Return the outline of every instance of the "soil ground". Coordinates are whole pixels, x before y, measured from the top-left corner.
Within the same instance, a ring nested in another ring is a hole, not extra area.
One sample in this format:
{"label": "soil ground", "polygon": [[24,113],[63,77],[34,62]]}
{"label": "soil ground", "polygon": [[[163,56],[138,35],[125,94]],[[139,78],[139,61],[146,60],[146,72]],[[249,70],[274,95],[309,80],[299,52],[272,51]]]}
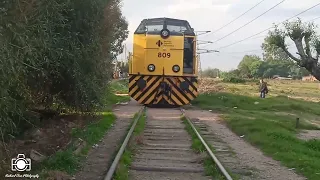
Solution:
{"label": "soil ground", "polygon": [[[293,171],[283,166],[278,162],[269,157],[265,156],[260,150],[252,146],[228,129],[222,121],[220,121],[218,114],[212,113],[208,111],[200,110],[187,110],[186,113],[187,116],[193,119],[197,119],[208,126],[209,132],[215,136],[213,137],[220,139],[221,141],[226,143],[235,154],[235,158],[237,158],[237,163],[241,163],[235,165],[239,166],[246,167],[253,170],[252,172],[255,180],[256,179],[281,180],[285,179],[288,180],[300,180],[307,179],[297,174]],[[229,166],[226,165],[226,168],[233,168]],[[215,143],[211,145],[215,148]],[[222,164],[225,164],[222,159]]]}
{"label": "soil ground", "polygon": [[[18,139],[10,142],[4,146],[6,154],[6,158],[3,160],[2,169],[0,169],[0,174],[2,178],[7,173],[12,174],[11,167],[11,158],[16,157],[18,153],[23,153],[26,157],[30,157],[30,151],[34,150],[45,156],[50,156],[58,151],[66,148],[71,141],[71,134],[72,128],[77,128],[81,129],[87,124],[93,121],[100,119],[99,116],[92,117],[92,116],[68,115],[65,115],[44,121],[43,123],[38,126],[42,128],[37,128],[29,130],[25,132],[21,139]],[[36,161],[32,161],[32,166],[35,166],[39,163]],[[32,174],[32,169],[30,173]]]}
{"label": "soil ground", "polygon": [[305,130],[301,132],[298,136],[298,138],[300,138],[304,140],[309,140],[316,139],[320,140],[320,130]]}

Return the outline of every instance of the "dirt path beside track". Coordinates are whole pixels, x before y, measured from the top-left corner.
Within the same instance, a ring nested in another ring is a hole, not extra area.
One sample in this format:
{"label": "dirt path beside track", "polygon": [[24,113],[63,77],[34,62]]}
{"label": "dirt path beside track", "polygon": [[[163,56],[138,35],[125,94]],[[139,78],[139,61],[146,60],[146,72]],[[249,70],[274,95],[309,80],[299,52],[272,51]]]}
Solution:
{"label": "dirt path beside track", "polygon": [[[232,172],[241,176],[245,173],[250,175],[252,179],[258,180],[302,180],[306,179],[288,168],[283,166],[278,162],[269,157],[265,156],[259,149],[254,147],[238,136],[234,133],[221,122],[218,114],[212,113],[208,111],[202,110],[186,110],[186,115],[196,122],[200,122],[206,125],[208,132],[206,132],[206,140],[216,149],[221,149],[221,145],[226,151],[220,151],[224,153],[217,152],[216,154],[221,163]],[[239,171],[239,169],[243,169],[243,171]],[[242,179],[248,179],[248,175],[247,177]],[[231,154],[235,154],[232,157]]]}
{"label": "dirt path beside track", "polygon": [[103,179],[111,163],[116,152],[120,146],[122,142],[121,141],[127,133],[127,130],[133,117],[135,113],[137,113],[142,106],[138,104],[135,101],[131,100],[128,105],[119,105],[114,108],[113,111],[117,118],[112,128],[111,128],[100,142],[97,147],[91,149],[88,155],[85,163],[83,168],[76,174],[75,179],[78,180],[98,180]]}

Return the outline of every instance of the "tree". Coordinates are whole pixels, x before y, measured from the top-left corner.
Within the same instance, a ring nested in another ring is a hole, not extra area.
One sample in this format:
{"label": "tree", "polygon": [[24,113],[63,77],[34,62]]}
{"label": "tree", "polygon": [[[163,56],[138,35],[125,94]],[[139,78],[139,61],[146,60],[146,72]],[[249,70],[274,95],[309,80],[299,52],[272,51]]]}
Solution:
{"label": "tree", "polygon": [[[284,23],[284,29],[282,30],[275,26],[275,30],[269,32],[269,34],[265,40],[268,45],[275,46],[280,48],[294,61],[301,67],[306,68],[316,79],[320,80],[320,68],[319,64],[320,48],[320,39],[317,35],[315,31],[316,26],[312,23],[304,23],[299,19],[290,22],[288,21]],[[294,43],[297,49],[297,53],[301,58],[296,57],[288,51],[287,45],[285,44],[285,40],[288,36]]]}
{"label": "tree", "polygon": [[221,72],[220,75],[221,73],[221,78],[225,79],[226,78],[235,77],[239,77],[240,75],[240,71],[237,69],[233,69],[235,70],[231,70],[228,72]]}
{"label": "tree", "polygon": [[292,77],[292,78],[296,79],[300,79],[304,76],[306,76],[310,74],[305,68],[302,68],[295,64],[294,65],[290,67],[290,69],[289,73]]}
{"label": "tree", "polygon": [[21,124],[32,124],[37,119],[29,112],[35,110],[59,112],[59,107],[65,107],[78,111],[87,111],[92,112],[106,104],[109,82],[112,71],[111,61],[122,52],[122,44],[128,35],[128,24],[121,12],[121,0],[80,0],[70,0],[66,1],[48,0],[33,1],[11,0],[9,1],[1,1],[0,20],[0,62],[1,66],[0,77],[0,110],[0,131],[4,134],[14,133],[19,128],[24,129]]}
{"label": "tree", "polygon": [[263,61],[259,61],[261,60],[257,61],[254,61],[250,64],[249,64],[248,68],[249,66],[250,76],[253,77],[261,77],[262,75],[262,68],[261,68],[263,64]]}
{"label": "tree", "polygon": [[289,60],[291,61],[290,57],[280,48],[265,41],[265,42],[262,43],[261,48],[262,48],[264,52],[263,53],[263,60],[266,61],[281,60],[285,61],[285,60],[289,61]]}
{"label": "tree", "polygon": [[239,72],[240,70],[240,75],[243,77],[250,78],[254,76],[258,73],[258,69],[261,64],[260,62],[261,60],[259,56],[253,55],[245,55],[242,60],[239,64],[238,67]]}
{"label": "tree", "polygon": [[205,77],[215,78],[220,76],[219,75],[220,70],[216,68],[212,69],[213,68],[209,68],[205,70],[202,72],[202,75]]}

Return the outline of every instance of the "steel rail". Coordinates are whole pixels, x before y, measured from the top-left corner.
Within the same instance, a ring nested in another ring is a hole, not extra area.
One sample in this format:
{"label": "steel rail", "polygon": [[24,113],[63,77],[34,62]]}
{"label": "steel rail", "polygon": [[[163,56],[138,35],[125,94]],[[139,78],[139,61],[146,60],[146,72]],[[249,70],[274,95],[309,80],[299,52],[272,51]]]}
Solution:
{"label": "steel rail", "polygon": [[134,121],[129,131],[116,156],[105,177],[104,180],[111,180],[118,164],[121,157],[125,149],[132,134],[138,121],[146,108],[145,106],[142,108],[141,108],[138,114],[138,115]]}
{"label": "steel rail", "polygon": [[204,140],[199,133],[191,121],[185,114],[185,110],[181,108],[180,109],[181,111],[184,117],[185,117],[189,124],[192,128],[194,132],[195,132],[197,136],[205,147],[208,153],[217,165],[219,169],[222,173],[227,179],[228,180],[233,180],[232,178],[220,162],[217,158],[213,153],[212,151]]}

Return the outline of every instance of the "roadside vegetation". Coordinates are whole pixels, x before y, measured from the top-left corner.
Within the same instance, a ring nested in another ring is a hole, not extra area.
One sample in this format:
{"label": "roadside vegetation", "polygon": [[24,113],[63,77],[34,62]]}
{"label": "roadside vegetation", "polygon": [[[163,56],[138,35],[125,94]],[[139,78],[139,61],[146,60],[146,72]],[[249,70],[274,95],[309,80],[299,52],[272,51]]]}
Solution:
{"label": "roadside vegetation", "polygon": [[39,165],[39,169],[41,169],[40,176],[41,179],[44,179],[53,174],[49,172],[56,171],[60,171],[69,175],[73,175],[81,168],[87,154],[89,150],[93,147],[102,139],[106,132],[110,129],[116,118],[111,112],[106,112],[101,116],[95,118],[99,120],[91,122],[86,125],[84,129],[80,129],[78,128],[72,129],[72,140],[69,146],[65,149],[54,154],[44,161]]}
{"label": "roadside vegetation", "polygon": [[[84,147],[89,147],[97,141],[94,137],[99,138],[110,126],[114,120],[114,116],[110,113],[111,105],[127,100],[128,97],[115,97],[114,90],[119,88],[117,84],[111,83],[113,70],[112,62],[123,50],[122,42],[128,37],[128,24],[121,11],[121,0],[83,0],[80,4],[77,0],[61,1],[52,0],[35,1],[9,0],[1,2],[0,21],[0,62],[1,66],[0,79],[0,135],[1,139],[0,148],[0,176],[10,172],[10,159],[19,153],[23,153],[28,157],[34,151],[43,155],[38,160],[33,160],[32,167],[42,167],[46,169],[60,169],[70,173],[74,171],[79,159],[71,155],[73,144],[72,140],[80,138],[88,144]],[[80,129],[87,129],[82,133]],[[43,156],[48,157],[43,160]]]}
{"label": "roadside vegetation", "polygon": [[117,80],[113,82],[112,81],[110,88],[111,93],[108,93],[105,98],[106,99],[105,104],[105,111],[107,110],[111,110],[112,105],[115,104],[126,102],[130,101],[130,96],[126,93],[128,93],[128,80]]}
{"label": "roadside vegetation", "polygon": [[[26,131],[26,135],[6,145],[7,151],[11,151],[12,157],[18,155],[15,153],[24,153],[28,158],[31,150],[34,150],[45,156],[42,160],[36,160],[32,159],[32,169],[31,173],[36,174],[37,172],[42,180],[48,177],[67,177],[69,178],[75,174],[82,166],[86,156],[90,149],[95,147],[97,143],[101,140],[104,135],[111,127],[116,119],[111,110],[113,105],[120,102],[124,102],[128,101],[128,98],[121,96],[116,96],[115,93],[123,82],[121,81],[110,82],[111,91],[108,97],[108,104],[104,105],[104,110],[96,113],[86,114],[88,113],[79,114],[69,113],[61,115],[46,121],[45,124],[41,124],[37,127]],[[3,160],[4,163],[1,168],[1,175],[4,175],[10,168],[11,161],[7,158]],[[32,139],[32,143],[29,142],[29,138]]]}
{"label": "roadside vegetation", "polygon": [[[129,169],[133,159],[132,160],[133,154],[134,154],[136,149],[139,144],[143,143],[141,132],[142,134],[145,127],[146,119],[146,113],[144,112],[142,112],[142,114],[140,118],[138,120],[132,135],[126,148],[121,158],[117,167],[117,169],[114,175],[114,179],[117,180],[128,180],[129,178]],[[138,114],[136,114],[133,119],[137,118]],[[131,126],[130,125],[128,130],[129,130]]]}
{"label": "roadside vegetation", "polygon": [[8,140],[22,134],[24,130],[34,126],[39,118],[56,115],[64,111],[93,112],[102,108],[106,102],[109,84],[113,70],[112,62],[119,53],[123,52],[122,43],[128,36],[128,25],[120,10],[120,0],[85,0],[81,3],[75,0],[57,2],[56,0],[38,1],[31,1],[14,0],[1,2],[0,39],[1,39],[0,60],[3,67],[0,76],[1,89],[0,114],[1,120],[0,131],[3,138]]}
{"label": "roadside vegetation", "polygon": [[129,91],[128,86],[129,80],[120,80],[119,83],[115,84],[117,85],[112,87],[113,88],[115,93],[118,94],[128,94]]}
{"label": "roadside vegetation", "polygon": [[111,128],[116,118],[111,110],[113,105],[120,102],[125,102],[129,100],[127,97],[120,96],[116,96],[115,93],[120,90],[122,90],[121,87],[126,83],[123,79],[119,81],[115,81],[110,83],[110,92],[108,95],[108,102],[105,106],[105,111],[103,112],[95,113],[92,120],[86,123],[83,127],[79,128],[72,128],[71,133],[71,142],[65,149],[61,150],[54,154],[44,161],[38,166],[40,173],[40,178],[43,179],[47,177],[53,176],[57,176],[57,174],[51,174],[55,171],[60,171],[61,173],[65,173],[65,176],[71,176],[75,174],[82,166],[85,159],[90,149],[95,147],[98,143],[104,136],[107,131]]}
{"label": "roadside vegetation", "polygon": [[[290,169],[292,168],[309,179],[320,179],[320,140],[303,140],[298,138],[298,134],[303,130],[320,130],[320,124],[319,115],[320,103],[308,101],[310,97],[319,98],[316,87],[317,83],[304,83],[296,81],[266,81],[273,87],[278,86],[274,91],[270,87],[270,91],[266,99],[260,99],[257,91],[258,85],[252,82],[235,84],[231,83],[219,82],[215,80],[212,84],[212,90],[216,87],[213,86],[220,86],[217,91],[208,91],[202,94],[191,103],[203,109],[221,113],[229,128],[240,136],[244,136],[243,138],[252,144],[260,148],[264,153],[281,162]],[[296,128],[296,119],[299,118],[300,122],[298,128]],[[302,99],[294,99],[287,96],[298,96]]]}

